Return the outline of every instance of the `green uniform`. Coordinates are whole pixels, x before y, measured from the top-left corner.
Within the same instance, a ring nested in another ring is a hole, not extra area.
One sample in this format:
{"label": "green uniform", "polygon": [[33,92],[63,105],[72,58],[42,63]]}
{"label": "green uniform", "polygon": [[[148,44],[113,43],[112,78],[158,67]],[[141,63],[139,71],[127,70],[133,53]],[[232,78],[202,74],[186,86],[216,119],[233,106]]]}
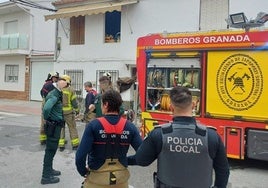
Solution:
{"label": "green uniform", "polygon": [[[57,89],[54,89],[46,96],[46,100],[43,108],[43,112],[44,120],[47,121],[45,125],[45,131],[47,135],[46,147],[45,152],[43,163],[43,172],[42,176],[45,177],[49,177],[53,168],[53,159],[56,153],[58,146],[63,121],[62,100],[62,92]],[[48,127],[49,122],[53,123],[54,127],[53,131],[50,131],[52,126]]]}

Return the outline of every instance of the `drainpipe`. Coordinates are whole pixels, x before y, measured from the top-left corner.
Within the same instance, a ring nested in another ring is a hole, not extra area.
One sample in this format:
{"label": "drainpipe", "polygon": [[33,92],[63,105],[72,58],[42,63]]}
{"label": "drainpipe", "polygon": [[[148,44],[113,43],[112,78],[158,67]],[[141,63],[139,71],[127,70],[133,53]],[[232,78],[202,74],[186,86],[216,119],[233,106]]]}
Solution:
{"label": "drainpipe", "polygon": [[60,49],[61,41],[59,40],[60,38],[58,36],[59,23],[59,19],[56,19],[55,35],[55,48],[54,57],[54,61],[57,61],[59,53],[60,53]]}

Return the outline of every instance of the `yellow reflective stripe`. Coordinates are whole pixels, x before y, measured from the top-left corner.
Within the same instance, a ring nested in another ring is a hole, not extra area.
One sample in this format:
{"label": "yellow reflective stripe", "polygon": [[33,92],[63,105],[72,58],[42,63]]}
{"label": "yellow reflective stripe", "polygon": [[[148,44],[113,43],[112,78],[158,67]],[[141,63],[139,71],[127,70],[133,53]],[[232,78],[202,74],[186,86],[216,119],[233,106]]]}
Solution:
{"label": "yellow reflective stripe", "polygon": [[63,107],[63,111],[67,111],[70,110],[71,112],[72,108],[73,107],[69,106],[67,107]]}
{"label": "yellow reflective stripe", "polygon": [[41,142],[42,141],[45,141],[47,138],[48,137],[44,134],[40,134],[39,138]]}
{"label": "yellow reflective stripe", "polygon": [[71,97],[71,101],[72,101],[76,99],[76,95],[74,95]]}
{"label": "yellow reflective stripe", "polygon": [[80,139],[76,138],[71,140],[72,146],[78,146],[79,144],[79,140]]}
{"label": "yellow reflective stripe", "polygon": [[60,139],[59,142],[59,147],[66,145],[65,144],[65,139]]}

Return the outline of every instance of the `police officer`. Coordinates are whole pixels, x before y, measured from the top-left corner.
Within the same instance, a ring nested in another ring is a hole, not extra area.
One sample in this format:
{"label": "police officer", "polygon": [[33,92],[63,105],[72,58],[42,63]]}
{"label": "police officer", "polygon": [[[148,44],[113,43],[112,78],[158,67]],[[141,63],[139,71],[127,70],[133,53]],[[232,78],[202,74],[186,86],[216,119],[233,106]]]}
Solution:
{"label": "police officer", "polygon": [[43,163],[43,169],[42,173],[41,184],[47,184],[58,183],[60,180],[57,176],[61,175],[61,172],[53,169],[53,159],[55,155],[57,150],[60,137],[60,134],[64,120],[63,118],[62,101],[62,88],[66,87],[67,84],[64,78],[59,78],[58,82],[56,83],[55,88],[51,92],[50,91],[46,97],[45,102],[43,109],[43,115],[45,122],[44,126],[46,135],[47,136],[45,153]]}
{"label": "police officer", "polygon": [[174,116],[172,124],[166,124],[152,130],[142,144],[136,153],[136,160],[138,165],[147,166],[157,159],[157,174],[155,174],[155,187],[160,188],[208,188],[213,185],[212,178],[212,172],[214,167],[215,173],[215,177],[214,186],[218,188],[226,188],[229,176],[229,167],[224,146],[220,137],[214,129],[208,128],[197,124],[195,119],[192,115],[192,110],[194,106],[191,93],[187,87],[176,86],[170,91],[171,107]]}
{"label": "police officer", "polygon": [[[63,95],[63,114],[65,122],[68,125],[70,136],[72,148],[74,150],[76,150],[79,144],[79,140],[78,133],[76,125],[75,117],[78,113],[79,115],[79,109],[77,99],[77,97],[73,88],[72,86],[71,88],[71,79],[69,75],[62,75],[61,77],[66,80],[67,84],[67,86],[62,89]],[[63,151],[65,148],[65,127],[64,125],[61,131],[61,136],[59,142],[59,147],[60,151]]]}
{"label": "police officer", "polygon": [[129,121],[123,118],[119,115],[120,107],[122,104],[122,99],[119,92],[113,90],[109,90],[102,94],[102,110],[104,117],[97,118],[89,122],[88,126],[86,127],[80,144],[76,153],[75,163],[78,171],[81,176],[86,177],[84,184],[84,188],[128,188],[128,183],[129,173],[126,166],[135,164],[135,162],[130,159],[130,160],[126,157],[130,144],[136,151],[142,142],[142,140],[137,128]]}
{"label": "police officer", "polygon": [[[55,88],[54,84],[57,82],[59,75],[59,73],[57,72],[53,73],[49,73],[45,82],[42,87],[40,91],[40,94],[43,100],[42,99],[42,104],[41,109],[43,109],[44,101],[45,103],[45,98],[49,92],[53,90]],[[41,119],[40,132],[39,141],[40,139],[40,144],[43,145],[46,143],[46,139],[47,139],[44,129],[44,121],[43,114],[41,114]]]}

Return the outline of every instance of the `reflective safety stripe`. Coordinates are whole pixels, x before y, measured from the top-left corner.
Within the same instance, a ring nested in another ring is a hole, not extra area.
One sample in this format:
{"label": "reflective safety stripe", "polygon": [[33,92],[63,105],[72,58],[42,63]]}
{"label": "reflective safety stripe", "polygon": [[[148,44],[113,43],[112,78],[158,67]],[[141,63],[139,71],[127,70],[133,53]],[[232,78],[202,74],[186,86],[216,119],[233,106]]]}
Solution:
{"label": "reflective safety stripe", "polygon": [[78,146],[79,144],[79,139],[77,138],[73,139],[71,141],[72,146]]}
{"label": "reflective safety stripe", "polygon": [[59,147],[63,147],[65,144],[65,139],[60,139],[59,142]]}
{"label": "reflective safety stripe", "polygon": [[40,134],[39,138],[41,142],[42,141],[43,141],[47,140],[47,136],[44,134]]}
{"label": "reflective safety stripe", "polygon": [[126,119],[125,119],[121,117],[119,121],[116,123],[118,124],[112,125],[103,117],[100,118],[97,119],[101,122],[101,123],[104,129],[107,134],[114,134],[112,133],[118,134],[122,134],[124,128],[126,123]]}

